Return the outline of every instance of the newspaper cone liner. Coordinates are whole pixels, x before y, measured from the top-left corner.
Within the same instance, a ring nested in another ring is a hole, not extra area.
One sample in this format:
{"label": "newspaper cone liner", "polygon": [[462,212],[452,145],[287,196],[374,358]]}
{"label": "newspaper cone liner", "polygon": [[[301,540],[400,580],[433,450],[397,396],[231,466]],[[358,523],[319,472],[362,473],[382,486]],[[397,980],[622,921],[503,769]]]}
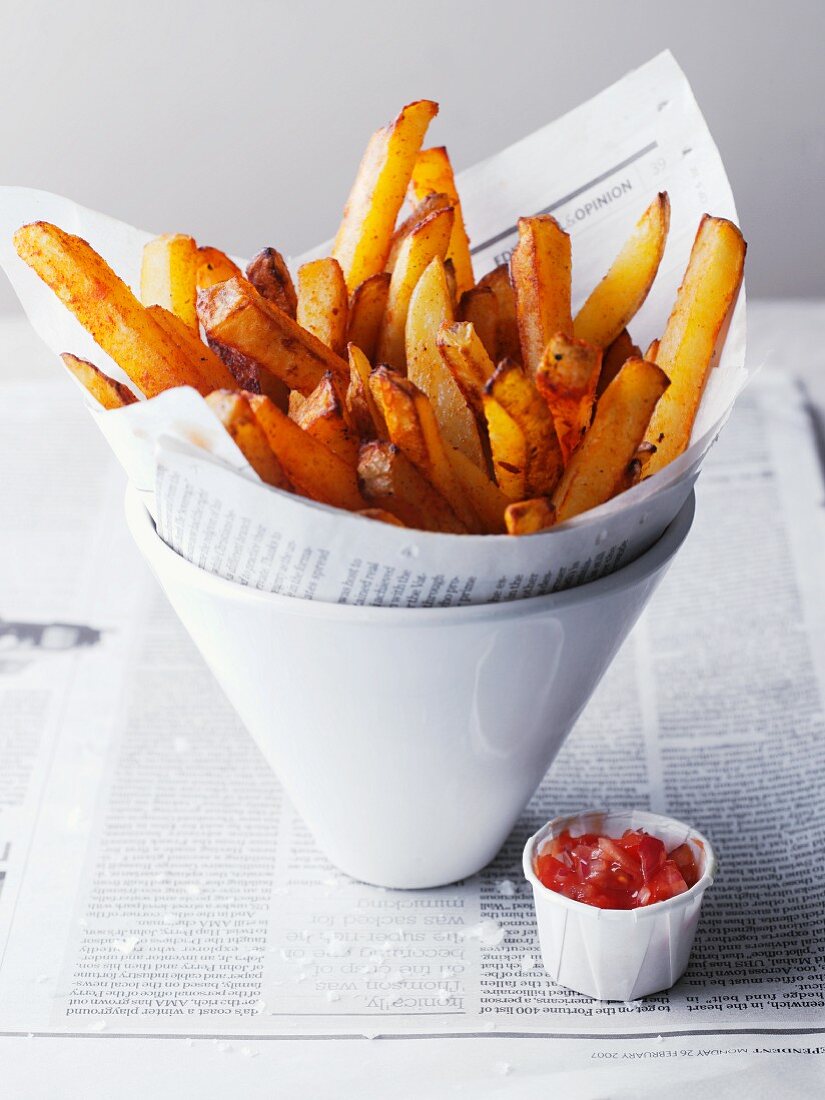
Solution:
{"label": "newspaper cone liner", "polygon": [[[263,485],[197,392],[183,387],[120,410],[91,412],[157,523],[162,538],[186,559],[224,578],[260,589],[307,599],[374,606],[424,607],[496,602],[543,594],[593,580],[636,558],[659,538],[688,496],[703,461],[747,379],[745,364],[745,296],[743,290],[731,317],[723,348],[709,380],[688,450],[664,470],[606,504],[546,532],[529,537],[444,535],[398,528],[308,501]],[[606,271],[638,217],[659,190],[669,191],[672,215],[667,248],[654,286],[632,325],[633,340],[642,347],[663,331],[703,212],[738,219],[721,159],[686,79],[670,53],[666,51],[575,110],[458,176],[477,278],[506,259],[515,242],[518,216],[550,212],[573,237],[573,303],[574,311]],[[152,235],[48,193],[7,186],[0,189],[0,260],[37,332],[55,353],[71,351],[125,382],[129,380],[13,250],[12,237],[19,225],[45,219],[87,239],[134,289],[138,286],[142,248]]]}

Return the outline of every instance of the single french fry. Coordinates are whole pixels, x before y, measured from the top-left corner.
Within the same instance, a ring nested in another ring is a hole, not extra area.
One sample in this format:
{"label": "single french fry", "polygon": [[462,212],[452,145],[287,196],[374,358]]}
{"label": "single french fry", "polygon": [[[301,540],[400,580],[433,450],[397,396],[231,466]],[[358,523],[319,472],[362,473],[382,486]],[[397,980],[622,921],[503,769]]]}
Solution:
{"label": "single french fry", "polygon": [[415,228],[429,216],[439,210],[453,206],[447,195],[439,194],[429,194],[416,204],[409,215],[394,230],[390,249],[386,264],[386,271],[391,273],[395,266],[399,252],[405,240]]}
{"label": "single french fry", "polygon": [[147,311],[164,330],[172,341],[188,356],[196,368],[200,381],[199,389],[204,395],[217,389],[234,388],[235,378],[231,371],[214,352],[200,338],[199,333],[188,326],[177,316],[159,305],[147,306]]}
{"label": "single french fry", "polygon": [[521,362],[521,351],[519,339],[515,294],[510,280],[509,265],[501,264],[478,281],[478,289],[490,289],[496,297],[497,305],[497,356],[494,361],[507,358],[517,362]]}
{"label": "single french fry", "polygon": [[556,520],[555,511],[551,502],[546,496],[509,504],[505,513],[505,519],[507,534],[515,536],[531,535],[547,529],[553,526]]}
{"label": "single french fry", "polygon": [[447,195],[454,208],[455,214],[447,257],[454,264],[457,298],[475,285],[469,241],[463,217],[452,165],[445,147],[434,147],[420,151],[413,167],[410,188],[411,193],[417,202],[424,201],[429,194]]}
{"label": "single french fry", "polygon": [[352,342],[348,347],[349,366],[350,370],[349,383],[346,393],[346,406],[357,436],[362,440],[382,439],[387,437],[386,424],[373,396],[369,383],[371,369],[367,356]]}
{"label": "single french fry", "polygon": [[471,322],[461,321],[442,324],[437,334],[436,341],[440,353],[469,406],[478,417],[483,418],[483,389],[493,374],[495,367],[475,329]]}
{"label": "single french fry", "polygon": [[393,121],[373,134],[362,159],[333,247],[333,255],[340,263],[350,292],[372,275],[384,270],[390,249],[393,231],[427,127],[438,111],[438,104],[427,100],[407,104]]}
{"label": "single french fry", "polygon": [[391,277],[386,308],[379,336],[376,361],[403,371],[405,364],[405,329],[411,296],[419,280],[433,259],[444,257],[449,242],[453,215],[452,207],[448,207],[435,212],[414,228],[402,245]]}
{"label": "single french fry", "polygon": [[407,375],[413,383],[429,397],[441,432],[447,443],[460,450],[483,470],[486,466],[481,439],[476,419],[438,348],[437,337],[443,324],[452,322],[452,305],[441,259],[435,258],[429,265],[417,284],[410,300],[406,329],[406,351]]}
{"label": "single french fry", "polygon": [[656,358],[658,354],[660,343],[660,339],[654,338],[650,343],[644,356],[645,359],[650,362],[656,362]]}
{"label": "single french fry", "polygon": [[361,283],[353,292],[349,303],[347,340],[358,347],[370,362],[374,362],[381,327],[386,308],[391,276],[389,272],[380,272]]}
{"label": "single french fry", "polygon": [[465,291],[459,302],[457,316],[459,320],[471,323],[490,359],[496,363],[500,357],[499,350],[499,307],[498,300],[491,286],[478,286]]}
{"label": "single french fry", "polygon": [[301,402],[292,419],[310,435],[327,446],[333,452],[353,467],[358,463],[359,440],[352,426],[338,387],[331,374],[326,374],[310,396]]}
{"label": "single french fry", "polygon": [[265,395],[246,394],[247,400],[271,447],[292,484],[302,494],[322,503],[356,512],[368,506],[358,488],[355,468],[346,462],[296,424]]}
{"label": "single french fry", "polygon": [[572,335],[571,303],[571,245],[569,237],[550,214],[518,219],[519,239],[510,259],[510,277],[514,289],[522,363],[530,377],[535,375],[549,339],[556,333]]}
{"label": "single french fry", "polygon": [[445,499],[467,529],[473,533],[481,533],[481,521],[468,501],[461,483],[457,477],[432,406],[427,396],[412,381],[383,366],[373,371],[369,379],[372,392],[385,420],[389,438],[423,474]]}
{"label": "single french fry", "polygon": [[237,353],[255,365],[260,374],[268,374],[308,397],[328,370],[346,380],[348,372],[346,363],[319,340],[300,326],[287,314],[264,298],[249,281],[237,277],[198,292],[198,315],[212,347],[220,350],[221,355]]}
{"label": "single french fry", "polygon": [[202,246],[197,249],[197,264],[196,279],[197,289],[203,289],[236,276],[242,276],[242,271],[228,256],[219,249],[209,246]]}
{"label": "single french fry", "polygon": [[106,410],[118,408],[137,402],[138,398],[127,386],[108,376],[91,363],[69,353],[62,353],[61,357],[68,370],[77,378],[96,401]]}
{"label": "single french fry", "polygon": [[153,239],[144,246],[141,270],[141,299],[144,306],[159,305],[171,312],[197,333],[196,296],[197,290],[198,252],[195,240],[183,234],[166,234]]}
{"label": "single french fry", "polygon": [[508,501],[497,485],[473,462],[460,451],[449,446],[448,454],[455,473],[467,499],[480,520],[483,534],[496,534],[504,532],[504,514]]}
{"label": "single french fry", "polygon": [[669,384],[667,376],[660,367],[637,358],[627,361],[605,391],[598,403],[593,422],[570,461],[552,497],[558,523],[562,522],[609,500],[624,486],[627,469],[645,436],[652,413]]}
{"label": "single french fry", "polygon": [[580,441],[591,420],[597,384],[601,370],[602,354],[601,348],[562,334],[555,334],[549,341],[536,375],[536,385],[551,412],[565,463]]}
{"label": "single french fry", "polygon": [[575,337],[604,349],[617,338],[643,304],[658,271],[667,240],[670,218],[670,205],[667,193],[663,191],[645,211],[607,273],[587,299],[575,317],[573,330]]}
{"label": "single french fry", "polygon": [[344,356],[347,342],[348,294],[340,266],[336,260],[329,257],[304,264],[298,271],[298,302],[296,318],[298,324],[315,336],[337,355]]}
{"label": "single french fry", "polygon": [[297,294],[284,257],[273,247],[265,247],[247,264],[246,277],[262,297],[294,319],[297,312]]}
{"label": "single french fry", "polygon": [[13,239],[18,254],[52,290],[101,347],[148,398],[174,386],[192,385],[204,392],[197,366],[135,297],[127,286],[84,239],[69,234],[48,222],[35,222],[18,229]]}
{"label": "single french fry", "polygon": [[562,474],[563,460],[552,415],[531,378],[519,364],[504,360],[498,367],[486,386],[483,397],[485,415],[487,420],[494,471],[498,485],[509,500],[516,501],[551,494]]}
{"label": "single french fry", "polygon": [[206,397],[207,403],[226,429],[253,469],[265,483],[289,491],[291,486],[277,457],[270,447],[266,435],[254,415],[245,394],[218,389]]}
{"label": "single french fry", "polygon": [[[627,330],[623,329],[605,350],[602,359],[602,364],[596,391],[597,399],[601,395],[609,384],[617,374],[628,358],[641,358],[641,351],[633,342]],[[648,362],[656,361],[647,353],[644,357]]]}
{"label": "single french fry", "polygon": [[670,379],[671,384],[652,417],[647,438],[658,447],[649,464],[649,473],[655,473],[684,451],[689,442],[692,429],[723,326],[736,297],[741,283],[747,246],[738,227],[728,220],[705,215],[698,229],[686,271],[656,355],[656,362]]}
{"label": "single french fry", "polygon": [[444,498],[435,488],[415,464],[411,462],[397,445],[384,441],[372,441],[362,445],[358,464],[359,484],[366,499],[395,516],[405,526],[424,530],[454,533],[465,533],[467,529]]}
{"label": "single french fry", "polygon": [[403,528],[406,526],[400,519],[384,509],[380,508],[368,508],[359,510],[357,514],[372,520]]}

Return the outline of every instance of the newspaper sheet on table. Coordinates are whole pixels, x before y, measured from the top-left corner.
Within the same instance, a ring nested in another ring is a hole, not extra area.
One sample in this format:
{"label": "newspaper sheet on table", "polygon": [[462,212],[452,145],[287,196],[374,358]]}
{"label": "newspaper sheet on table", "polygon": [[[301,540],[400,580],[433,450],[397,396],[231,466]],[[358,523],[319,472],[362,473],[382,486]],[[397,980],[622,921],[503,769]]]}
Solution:
{"label": "newspaper sheet on table", "polygon": [[[444,606],[528,597],[586,582],[629,562],[653,544],[678,511],[745,381],[745,296],[741,292],[716,369],[712,373],[688,451],[657,476],[598,509],[534,538],[451,536],[406,531],[305,501],[261,484],[196,392],[181,388],[142,404],[113,412],[94,411],[95,419],[134,483],[140,488],[166,542],[213,572],[240,583],[317,600],[400,606]],[[668,190],[673,208],[669,239],[659,275],[631,330],[642,348],[663,330],[703,212],[737,219],[733,197],[719,154],[684,75],[667,51],[573,111],[459,176],[463,209],[473,240],[477,276],[506,260],[514,243],[518,216],[550,211],[573,236],[574,309],[602,276],[640,214],[659,190]],[[0,189],[0,259],[38,333],[55,352],[72,351],[127,380],[14,252],[10,238],[19,224],[45,218],[87,238],[133,287],[138,285],[141,248],[150,235],[55,196],[11,187]]]}

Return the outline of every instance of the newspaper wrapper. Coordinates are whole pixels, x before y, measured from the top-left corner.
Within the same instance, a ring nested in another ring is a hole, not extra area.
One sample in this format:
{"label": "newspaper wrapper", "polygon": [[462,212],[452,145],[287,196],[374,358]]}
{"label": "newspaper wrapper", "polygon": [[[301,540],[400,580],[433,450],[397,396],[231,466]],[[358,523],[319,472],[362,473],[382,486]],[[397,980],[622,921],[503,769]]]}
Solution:
{"label": "newspaper wrapper", "polygon": [[[529,537],[444,535],[400,529],[304,500],[262,484],[196,391],[182,387],[125,409],[91,412],[157,522],[162,539],[185,557],[228,580],[302,598],[379,606],[445,606],[522,598],[581,584],[609,572],[646,551],[676,515],[745,381],[745,296],[741,293],[708,383],[688,450],[660,473],[608,503],[551,530]],[[631,330],[641,348],[662,333],[703,212],[736,219],[734,200],[721,160],[685,76],[667,51],[584,104],[458,177],[478,277],[508,258],[517,238],[518,216],[551,212],[573,238],[573,303],[574,311],[602,276],[656,191],[669,191],[672,213],[668,244],[657,279]],[[87,358],[114,377],[129,381],[14,251],[11,236],[22,223],[45,219],[87,239],[134,289],[138,287],[142,247],[152,235],[53,195],[21,188],[1,188],[0,193],[0,259],[35,329],[54,352],[69,351]]]}

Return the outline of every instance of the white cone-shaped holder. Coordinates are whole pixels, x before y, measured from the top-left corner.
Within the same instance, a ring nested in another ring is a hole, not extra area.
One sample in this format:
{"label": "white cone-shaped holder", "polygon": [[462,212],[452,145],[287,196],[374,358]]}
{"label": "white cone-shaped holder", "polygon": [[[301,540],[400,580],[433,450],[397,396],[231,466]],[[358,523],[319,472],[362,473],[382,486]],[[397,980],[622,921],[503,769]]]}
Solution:
{"label": "white cone-shaped holder", "polygon": [[189,633],[323,851],[338,868],[363,881],[390,887],[421,888],[447,884],[475,873],[495,856],[689,531],[694,513],[693,493],[658,543],[631,564],[599,581],[552,595],[504,603],[437,609],[370,608],[300,600],[252,590],[204,572],[164,545],[135,490],[128,490],[127,517],[135,539]]}

